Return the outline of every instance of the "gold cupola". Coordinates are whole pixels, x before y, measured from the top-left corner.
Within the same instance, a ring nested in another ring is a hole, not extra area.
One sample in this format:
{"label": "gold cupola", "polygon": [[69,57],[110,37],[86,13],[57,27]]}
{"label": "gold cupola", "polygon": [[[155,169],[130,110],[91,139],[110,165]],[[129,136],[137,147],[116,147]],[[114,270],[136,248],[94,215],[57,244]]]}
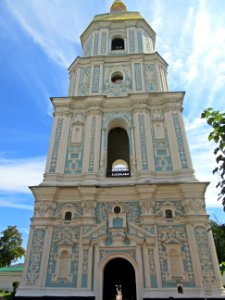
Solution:
{"label": "gold cupola", "polygon": [[126,12],[127,10],[126,5],[122,2],[124,1],[119,0],[115,0],[111,7],[110,12],[113,13],[117,13]]}

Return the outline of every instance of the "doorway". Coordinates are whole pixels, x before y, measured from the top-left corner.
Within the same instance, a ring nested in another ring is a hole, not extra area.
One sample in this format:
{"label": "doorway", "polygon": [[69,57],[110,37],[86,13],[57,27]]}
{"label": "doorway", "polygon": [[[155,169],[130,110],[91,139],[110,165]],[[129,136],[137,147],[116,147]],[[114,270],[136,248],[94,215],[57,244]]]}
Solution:
{"label": "doorway", "polygon": [[135,271],[131,263],[124,259],[120,258],[115,258],[108,262],[108,263],[105,267],[103,273],[103,300],[115,300],[116,298],[116,285],[121,286],[122,294],[122,299],[125,300],[136,300],[136,288]]}

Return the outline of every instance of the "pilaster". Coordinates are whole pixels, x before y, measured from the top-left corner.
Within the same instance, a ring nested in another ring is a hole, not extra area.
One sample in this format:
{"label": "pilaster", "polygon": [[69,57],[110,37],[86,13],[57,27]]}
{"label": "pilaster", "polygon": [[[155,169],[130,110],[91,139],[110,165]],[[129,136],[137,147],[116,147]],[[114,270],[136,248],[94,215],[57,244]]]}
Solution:
{"label": "pilaster", "polygon": [[70,112],[65,112],[67,113],[63,113],[62,117],[63,123],[62,127],[62,131],[58,150],[60,154],[59,158],[57,162],[56,173],[63,174],[64,172],[66,157],[68,142],[70,125],[72,116]]}
{"label": "pilaster", "polygon": [[50,140],[50,144],[49,147],[47,160],[45,169],[45,173],[49,173],[50,171],[51,164],[53,155],[54,147],[54,146],[56,142],[56,133],[58,125],[59,119],[60,121],[60,116],[58,114],[54,114],[54,118],[52,132]]}
{"label": "pilaster", "polygon": [[45,255],[43,257],[40,270],[40,287],[45,287],[45,284],[48,272],[48,265],[49,255],[51,247],[51,243],[52,237],[53,226],[46,226],[46,234],[45,243],[43,249],[43,253],[45,253]]}
{"label": "pilaster", "polygon": [[179,153],[176,136],[172,118],[172,111],[168,110],[170,111],[165,111],[164,115],[165,117],[165,122],[167,129],[169,146],[170,148],[172,161],[173,167],[175,171],[180,170],[181,168],[180,158],[178,154]]}

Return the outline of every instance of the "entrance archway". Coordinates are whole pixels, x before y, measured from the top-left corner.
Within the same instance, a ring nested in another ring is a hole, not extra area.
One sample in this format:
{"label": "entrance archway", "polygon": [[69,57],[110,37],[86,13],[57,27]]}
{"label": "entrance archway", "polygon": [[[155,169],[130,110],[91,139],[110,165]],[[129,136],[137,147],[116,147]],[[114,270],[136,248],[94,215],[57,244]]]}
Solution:
{"label": "entrance archway", "polygon": [[116,299],[116,285],[120,285],[122,286],[122,290],[123,300],[136,300],[136,288],[135,271],[131,263],[126,260],[122,258],[115,258],[108,262],[108,263],[105,267],[103,273],[103,300],[112,300]]}

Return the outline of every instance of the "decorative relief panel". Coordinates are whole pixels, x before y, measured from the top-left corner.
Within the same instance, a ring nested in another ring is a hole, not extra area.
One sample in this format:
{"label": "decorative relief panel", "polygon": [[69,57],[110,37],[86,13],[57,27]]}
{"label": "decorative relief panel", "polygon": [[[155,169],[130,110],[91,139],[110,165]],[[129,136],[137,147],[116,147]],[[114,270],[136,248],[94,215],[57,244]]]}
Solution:
{"label": "decorative relief panel", "polygon": [[137,31],[137,32],[138,45],[139,53],[143,53],[143,46],[142,35],[142,31],[138,30],[140,31]]}
{"label": "decorative relief panel", "polygon": [[66,159],[65,163],[64,174],[80,174],[82,170],[83,152],[84,129],[84,127],[85,118],[84,114],[75,114],[72,120],[72,124],[69,133],[69,137],[68,141]]}
{"label": "decorative relief panel", "polygon": [[87,288],[88,274],[88,250],[84,250],[83,253],[83,257],[82,272],[82,276],[81,287],[83,288]]}
{"label": "decorative relief panel", "polygon": [[156,288],[158,287],[157,282],[156,269],[155,262],[155,258],[154,249],[150,248],[148,250],[149,263],[150,271],[150,278],[151,288]]}
{"label": "decorative relief panel", "polygon": [[152,235],[155,235],[155,226],[153,225],[146,225],[142,226],[143,229],[148,232]]}
{"label": "decorative relief panel", "polygon": [[51,201],[35,201],[35,205],[34,216],[37,217],[53,217],[55,213],[56,207],[56,203],[55,203]]}
{"label": "decorative relief panel", "polygon": [[142,77],[141,64],[139,63],[135,63],[134,66],[135,74],[135,78],[136,90],[138,91],[142,90],[143,86],[142,88]]}
{"label": "decorative relief panel", "polygon": [[100,71],[100,66],[94,66],[93,73],[92,89],[92,93],[98,93],[99,91],[99,87]]}
{"label": "decorative relief panel", "polygon": [[142,167],[143,170],[147,170],[149,169],[147,155],[146,137],[145,128],[144,120],[144,116],[142,115],[140,115],[138,116],[139,126],[140,144],[141,151]]}
{"label": "decorative relief panel", "polygon": [[138,237],[142,239],[148,238],[151,234],[148,233],[150,232],[145,231],[143,227],[142,229],[140,226],[133,223],[129,223],[129,226],[127,234],[132,235],[136,237]]}
{"label": "decorative relief panel", "polygon": [[26,275],[26,279],[27,283],[34,284],[36,283],[39,278],[40,269],[41,265],[43,250],[45,238],[45,230],[43,229],[35,229],[33,233],[32,243],[30,256],[29,259],[27,271]]}
{"label": "decorative relief panel", "polygon": [[180,216],[184,215],[184,208],[181,202],[182,201],[155,201],[155,204],[153,210],[153,214],[157,216],[161,216],[161,217],[165,214],[163,214],[165,206],[166,207],[170,207],[174,209],[175,215],[176,216]]}
{"label": "decorative relief panel", "polygon": [[177,283],[181,283],[187,287],[195,287],[195,282],[192,263],[188,241],[186,229],[185,225],[159,225],[158,228],[159,255],[160,261],[162,284],[163,287],[176,287]]}
{"label": "decorative relief panel", "polygon": [[107,46],[107,32],[102,32],[101,39],[101,53],[102,55],[106,54]]}
{"label": "decorative relief panel", "polygon": [[180,159],[181,165],[183,169],[188,168],[188,165],[186,157],[185,150],[184,146],[182,133],[179,122],[179,118],[177,113],[174,113],[172,114],[174,126],[176,134],[178,148]]}
{"label": "decorative relief panel", "polygon": [[136,253],[135,249],[125,250],[113,250],[101,249],[100,252],[100,260],[101,260],[107,255],[115,253],[126,253],[128,254],[136,260]]}
{"label": "decorative relief panel", "polygon": [[[136,223],[139,223],[140,219],[140,212],[141,214],[139,203],[137,202],[119,202],[121,203],[117,203],[117,205],[123,207],[123,211],[127,214],[127,217],[128,221]],[[108,202],[110,203],[97,203],[96,210],[96,223],[99,224],[104,221],[106,221],[108,220],[108,216],[111,212],[114,205],[116,205],[112,202]]]}
{"label": "decorative relief panel", "polygon": [[92,51],[93,35],[91,35],[87,40],[85,43],[84,47],[83,56],[87,57],[90,56],[91,56]]}
{"label": "decorative relief panel", "polygon": [[205,283],[212,283],[216,280],[216,276],[214,268],[210,250],[207,230],[203,227],[199,226],[195,228],[195,237],[198,250],[198,253],[201,266],[203,279]]}
{"label": "decorative relief panel", "polygon": [[207,214],[206,211],[205,207],[205,203],[204,199],[185,199],[183,202],[183,207],[184,205],[185,212],[187,215],[191,214],[191,215],[195,214],[193,215]]}
{"label": "decorative relief panel", "polygon": [[144,52],[147,53],[151,53],[152,51],[152,40],[150,36],[149,36],[147,32],[144,31],[143,36]]}
{"label": "decorative relief panel", "polygon": [[108,112],[103,114],[102,123],[102,128],[106,128],[109,123],[114,119],[124,119],[127,123],[130,128],[132,125],[132,116],[130,112]]}
{"label": "decorative relief panel", "polygon": [[104,236],[105,238],[108,232],[107,225],[106,227],[106,222],[103,222],[103,223],[94,227],[89,226],[85,226],[83,230],[83,236],[84,238],[88,238],[94,240],[98,238]]}
{"label": "decorative relief panel", "polygon": [[67,210],[71,210],[73,213],[73,218],[75,218],[77,219],[82,216],[83,210],[82,211],[82,206],[81,202],[70,202],[68,203],[58,203],[54,212],[54,217],[57,218],[61,219],[63,214],[63,211]]}
{"label": "decorative relief panel", "polygon": [[94,165],[95,149],[95,139],[96,123],[96,117],[94,117],[92,118],[91,131],[91,141],[90,145],[89,160],[89,166],[88,170],[89,172],[93,172],[94,170]]}
{"label": "decorative relief panel", "polygon": [[[130,65],[119,65],[117,66],[106,66],[104,70],[104,71],[103,94],[109,96],[114,97],[121,96],[125,96],[130,92],[132,91],[132,82],[131,69]],[[115,83],[111,81],[111,77],[114,72],[119,72],[123,74],[123,79],[120,83]]]}
{"label": "decorative relief panel", "polygon": [[86,201],[82,201],[81,206],[83,211],[83,215],[86,216],[94,216],[95,214],[96,202],[92,200],[84,200]]}
{"label": "decorative relief panel", "polygon": [[161,109],[152,109],[151,112],[151,120],[154,121],[164,121],[164,117],[163,112]]}
{"label": "decorative relief panel", "polygon": [[144,70],[145,86],[145,90],[148,92],[154,92],[159,91],[158,85],[156,72],[154,64],[144,64]]}
{"label": "decorative relief panel", "polygon": [[131,52],[135,52],[135,31],[133,30],[129,30],[129,51]]}
{"label": "decorative relief panel", "polygon": [[83,122],[76,122],[72,124],[71,129],[72,133],[71,135],[71,139],[68,140],[70,140],[72,144],[80,144],[82,142],[83,126],[84,125]]}
{"label": "decorative relief panel", "polygon": [[[55,227],[53,231],[51,246],[48,265],[46,287],[71,287],[76,288],[77,286],[78,269],[79,253],[79,245],[80,227]],[[70,258],[70,276],[61,276],[60,269],[56,267],[59,266],[60,254],[63,250],[71,253]]]}
{"label": "decorative relief panel", "polygon": [[161,110],[153,110],[151,113],[151,119],[153,123],[152,129],[153,145],[154,151],[154,155],[156,171],[159,172],[169,172],[173,171],[172,159],[171,157],[169,145],[167,132],[166,127],[164,123],[163,114]]}
{"label": "decorative relief panel", "polygon": [[58,155],[58,151],[60,142],[61,135],[63,123],[63,119],[58,119],[57,123],[55,136],[54,143],[53,151],[52,156],[50,167],[50,168],[49,172],[52,173],[56,171],[56,167]]}
{"label": "decorative relief panel", "polygon": [[98,48],[99,38],[99,34],[97,31],[94,36],[94,56],[98,55]]}
{"label": "decorative relief panel", "polygon": [[155,161],[156,171],[158,172],[162,172],[164,171],[169,172],[173,171],[172,161],[171,158],[169,149],[169,145],[167,141],[163,141],[165,142],[155,142],[154,147],[155,153],[154,151],[155,157]]}
{"label": "decorative relief panel", "polygon": [[84,225],[82,228],[82,236],[84,237],[88,237],[90,232],[91,232],[94,227],[92,224],[92,226],[90,225]]}
{"label": "decorative relief panel", "polygon": [[84,67],[80,69],[80,75],[79,82],[78,95],[81,96],[85,96],[89,94],[90,84],[90,78],[91,68],[89,67]]}
{"label": "decorative relief panel", "polygon": [[164,126],[163,122],[157,122],[153,124],[154,134],[155,139],[160,140],[165,139],[165,133]]}
{"label": "decorative relief panel", "polygon": [[[35,204],[35,209],[34,216],[38,218],[50,218],[54,217],[55,218],[62,219],[63,215],[63,212],[68,211],[66,210],[71,211],[76,219],[82,216],[83,212],[85,213],[87,209],[83,206],[84,202],[73,202],[65,203],[64,201],[63,203],[46,201],[36,201]],[[93,213],[93,208],[92,211]]]}
{"label": "decorative relief panel", "polygon": [[140,200],[140,206],[142,211],[142,215],[146,215],[148,216],[153,214],[153,210],[155,205],[155,201],[151,199],[144,199]]}

